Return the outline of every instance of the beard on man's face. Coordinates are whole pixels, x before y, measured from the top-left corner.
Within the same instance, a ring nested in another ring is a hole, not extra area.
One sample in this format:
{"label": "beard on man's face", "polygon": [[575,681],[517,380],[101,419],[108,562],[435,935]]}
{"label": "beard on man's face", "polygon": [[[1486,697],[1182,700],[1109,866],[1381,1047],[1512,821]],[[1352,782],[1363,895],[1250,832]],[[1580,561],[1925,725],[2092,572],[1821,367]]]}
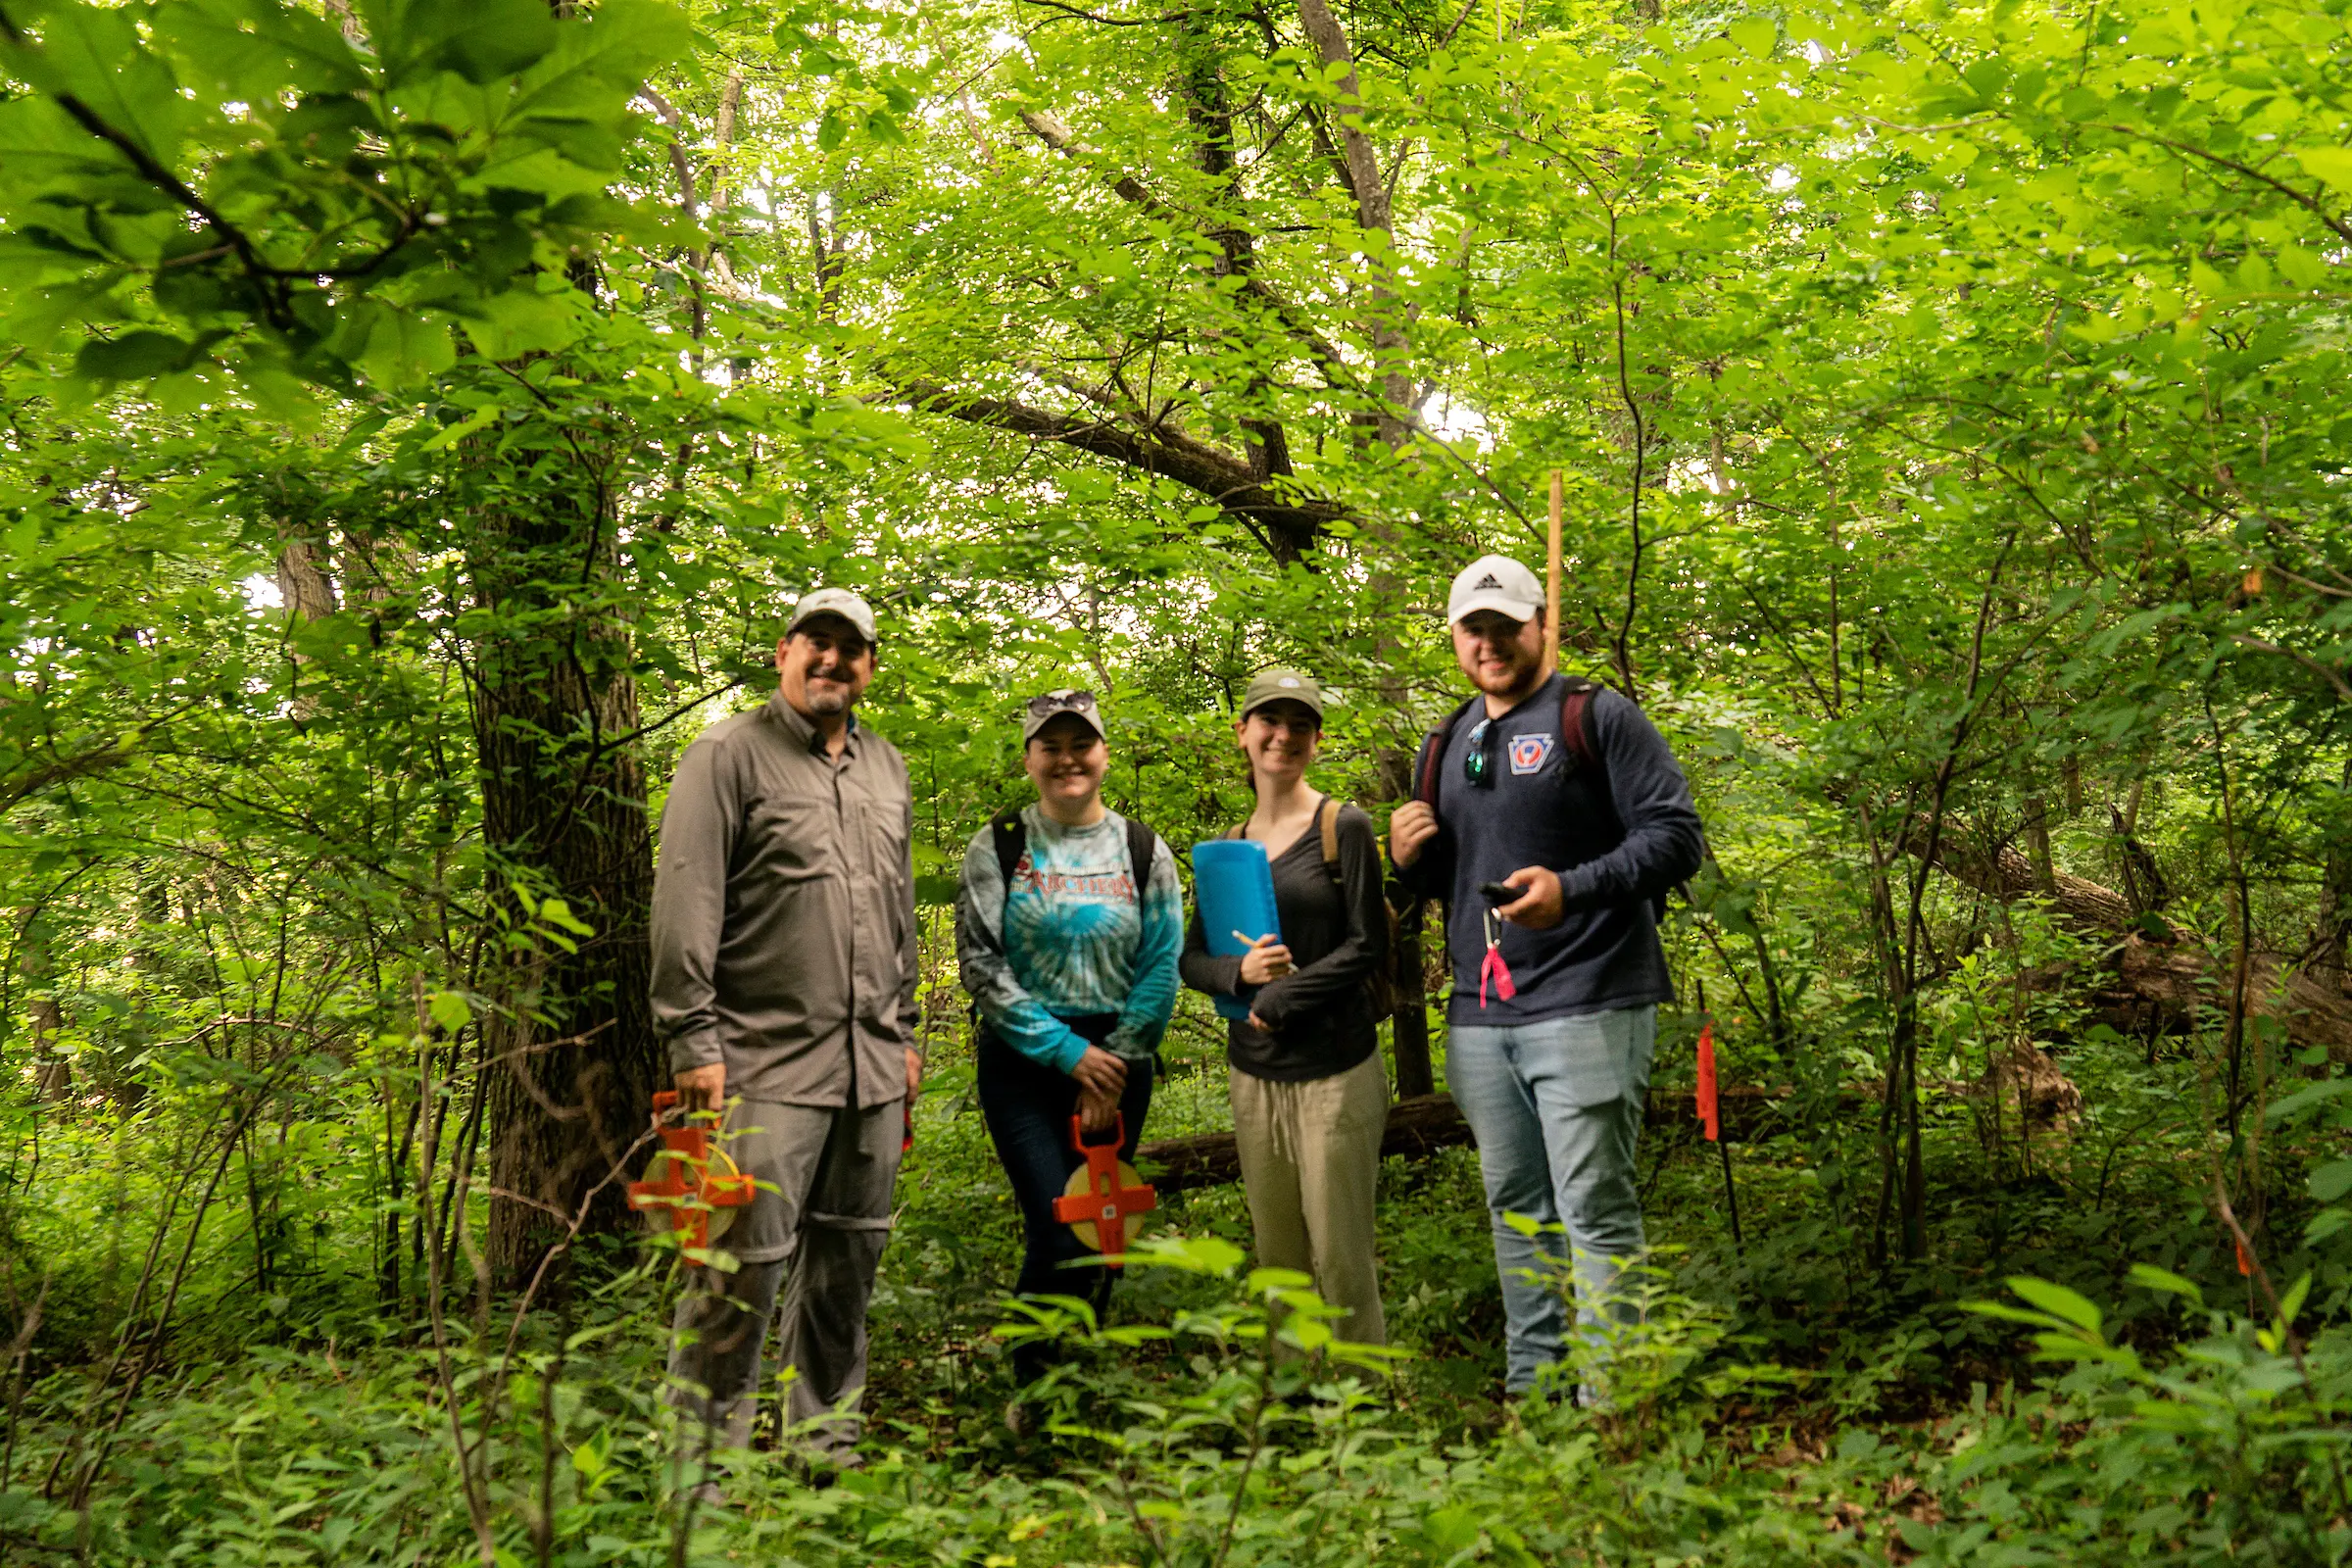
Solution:
{"label": "beard on man's face", "polygon": [[849,708],[853,700],[853,678],[849,671],[838,666],[810,667],[804,675],[804,696],[810,711],[827,715],[841,712]]}

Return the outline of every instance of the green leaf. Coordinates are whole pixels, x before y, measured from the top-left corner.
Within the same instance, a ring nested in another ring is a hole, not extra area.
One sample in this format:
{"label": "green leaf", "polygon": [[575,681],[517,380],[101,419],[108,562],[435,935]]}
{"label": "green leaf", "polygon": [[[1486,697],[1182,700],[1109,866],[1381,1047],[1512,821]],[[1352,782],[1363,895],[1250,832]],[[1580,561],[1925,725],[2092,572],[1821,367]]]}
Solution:
{"label": "green leaf", "polygon": [[2333,146],[2299,149],[2296,154],[2305,172],[2332,188],[2352,192],[2352,148]]}
{"label": "green leaf", "polygon": [[2180,1275],[2146,1264],[2135,1264],[2131,1267],[2128,1277],[2132,1283],[2150,1291],[2182,1297],[2197,1306],[2203,1306],[2202,1290],[2193,1282]]}
{"label": "green leaf", "polygon": [[2328,1163],[2312,1172],[2308,1180],[2311,1196],[2321,1203],[2333,1203],[2352,1191],[2352,1158]]}
{"label": "green leaf", "polygon": [[[191,107],[167,65],[142,43],[127,9],[74,3],[57,7],[44,18],[40,47],[12,46],[0,51],[0,61],[43,93],[75,98],[108,128],[122,135],[166,166],[175,163]],[[82,127],[90,152],[105,155],[126,170],[129,161],[95,131]]]}
{"label": "green leaf", "polygon": [[1771,55],[1778,38],[1778,24],[1770,18],[1750,18],[1734,24],[1726,30],[1733,43],[1750,57],[1763,60]]}
{"label": "green leaf", "polygon": [[580,936],[594,935],[594,928],[572,914],[567,904],[563,899],[551,897],[542,903],[537,917],[547,924]]}
{"label": "green leaf", "polygon": [[455,349],[447,326],[395,307],[377,313],[356,363],[375,383],[390,389],[411,389],[455,363]]}
{"label": "green leaf", "polygon": [[461,993],[445,991],[431,993],[427,1001],[428,1013],[432,1020],[444,1030],[454,1034],[471,1020],[471,1010],[467,999]]}
{"label": "green leaf", "polygon": [[2276,1122],[2289,1119],[2318,1105],[2352,1092],[2352,1077],[2338,1077],[2309,1086],[2271,1103],[2265,1110],[2265,1121]]}
{"label": "green leaf", "polygon": [[417,7],[437,24],[438,37],[429,58],[433,63],[477,84],[519,74],[553,50],[559,41],[559,26],[549,6],[542,0],[438,0],[429,7]]}
{"label": "green leaf", "polygon": [[86,379],[101,382],[142,380],[186,369],[199,353],[198,345],[166,333],[141,329],[111,339],[91,339],[82,345],[76,356],[75,373]]}
{"label": "green leaf", "polygon": [[268,0],[176,0],[152,12],[156,34],[170,45],[185,77],[209,81],[224,95],[262,103],[288,89],[302,93],[354,92],[366,86],[366,74],[350,43],[322,18]]}
{"label": "green leaf", "polygon": [[2034,1305],[2094,1337],[2099,1335],[2103,1318],[2098,1308],[2082,1296],[2064,1287],[2030,1276],[2013,1276],[2005,1281],[2013,1292]]}

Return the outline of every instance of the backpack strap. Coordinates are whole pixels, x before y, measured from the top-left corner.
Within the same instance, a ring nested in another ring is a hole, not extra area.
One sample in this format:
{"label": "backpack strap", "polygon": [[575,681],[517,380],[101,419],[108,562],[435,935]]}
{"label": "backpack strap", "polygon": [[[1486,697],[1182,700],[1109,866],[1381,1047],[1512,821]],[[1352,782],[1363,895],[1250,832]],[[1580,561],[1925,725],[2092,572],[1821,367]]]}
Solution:
{"label": "backpack strap", "polygon": [[999,866],[1004,900],[1009,901],[1014,874],[1027,850],[1027,825],[1019,807],[1007,807],[991,818],[990,824],[994,849]]}
{"label": "backpack strap", "polygon": [[1149,885],[1155,858],[1158,836],[1148,826],[1130,815],[1123,818],[1137,905],[1140,910]]}
{"label": "backpack strap", "polygon": [[1439,773],[1452,735],[1462,718],[1481,698],[1475,695],[1458,707],[1427,736],[1415,783],[1414,798],[1437,809]]}
{"label": "backpack strap", "polygon": [[[1000,870],[1002,895],[1005,904],[1009,901],[1014,873],[1027,849],[1027,827],[1019,807],[1006,807],[990,819],[992,841]],[[1001,945],[1004,940],[1003,905],[1001,905],[999,939]]]}
{"label": "backpack strap", "polygon": [[1337,812],[1327,795],[1318,805],[1316,812],[1322,858],[1327,870],[1336,882],[1345,885],[1339,858],[1337,828]]}
{"label": "backpack strap", "polygon": [[1009,806],[991,818],[990,825],[1002,882],[1008,896],[1014,872],[1027,848],[1027,827],[1019,808]]}
{"label": "backpack strap", "polygon": [[[1561,715],[1561,738],[1572,759],[1575,769],[1601,768],[1596,730],[1592,711],[1594,699],[1601,687],[1585,677],[1565,677]],[[1604,788],[1606,776],[1602,769]]]}

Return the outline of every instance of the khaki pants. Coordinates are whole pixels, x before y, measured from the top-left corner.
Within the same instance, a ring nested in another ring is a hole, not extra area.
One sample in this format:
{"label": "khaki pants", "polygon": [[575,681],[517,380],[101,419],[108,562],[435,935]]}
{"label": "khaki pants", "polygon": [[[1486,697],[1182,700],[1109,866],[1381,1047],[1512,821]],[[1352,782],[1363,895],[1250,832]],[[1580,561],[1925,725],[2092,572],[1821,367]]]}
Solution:
{"label": "khaki pants", "polygon": [[748,1446],[761,1380],[763,1344],[772,1319],[781,1317],[780,1362],[798,1370],[785,1398],[785,1420],[806,1430],[800,1444],[819,1455],[854,1461],[867,1359],[866,1312],[879,1260],[892,1224],[892,1200],[905,1125],[904,1100],[877,1106],[834,1108],[738,1101],[726,1114],[727,1152],[761,1183],[752,1203],[713,1248],[732,1253],[741,1264],[733,1273],[708,1267],[691,1269],[675,1310],[669,1370],[674,1400],[699,1417],[702,1431],[687,1433],[688,1457]]}
{"label": "khaki pants", "polygon": [[1377,1051],[1356,1066],[1331,1077],[1301,1082],[1273,1082],[1236,1071],[1230,1075],[1230,1095],[1239,1157],[1251,1216],[1259,1266],[1296,1269],[1311,1275],[1318,1296],[1351,1314],[1334,1325],[1340,1339],[1377,1346],[1386,1344],[1375,1249],[1375,1202],[1388,1098],[1382,1059]]}

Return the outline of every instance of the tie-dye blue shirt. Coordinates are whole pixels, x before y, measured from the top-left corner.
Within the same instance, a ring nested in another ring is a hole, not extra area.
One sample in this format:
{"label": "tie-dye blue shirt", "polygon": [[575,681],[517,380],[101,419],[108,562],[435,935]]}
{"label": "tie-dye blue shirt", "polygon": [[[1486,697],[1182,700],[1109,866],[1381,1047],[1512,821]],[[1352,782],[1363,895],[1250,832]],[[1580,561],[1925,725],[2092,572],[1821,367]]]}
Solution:
{"label": "tie-dye blue shirt", "polygon": [[1001,1038],[1031,1058],[1067,1073],[1089,1046],[1062,1019],[1115,1013],[1119,1020],[1104,1048],[1127,1058],[1148,1057],[1156,1047],[1175,1006],[1183,933],[1180,890],[1173,856],[1166,843],[1157,841],[1140,900],[1128,855],[1125,820],[1113,811],[1087,828],[1062,828],[1032,804],[1021,811],[1028,839],[1006,894],[991,830],[984,827],[967,846],[956,905],[959,974],[984,1022]]}

